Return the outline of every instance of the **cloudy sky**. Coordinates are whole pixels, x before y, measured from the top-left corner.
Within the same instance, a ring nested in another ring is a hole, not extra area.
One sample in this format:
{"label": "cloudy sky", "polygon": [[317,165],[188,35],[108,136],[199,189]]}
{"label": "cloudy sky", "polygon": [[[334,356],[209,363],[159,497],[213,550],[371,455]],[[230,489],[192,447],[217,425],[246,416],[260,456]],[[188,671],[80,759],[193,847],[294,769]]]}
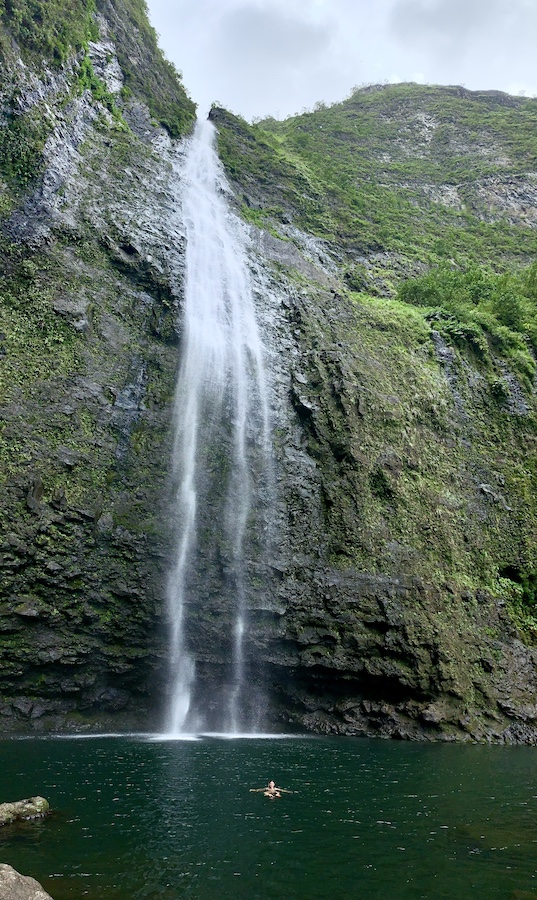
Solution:
{"label": "cloudy sky", "polygon": [[268,115],[283,117],[313,106],[316,101],[331,102],[345,98],[355,85],[391,81],[419,81],[444,84],[463,84],[470,89],[491,88],[537,96],[537,0],[148,0],[150,17],[166,54],[183,73],[185,86],[203,112],[214,100],[248,119]]}

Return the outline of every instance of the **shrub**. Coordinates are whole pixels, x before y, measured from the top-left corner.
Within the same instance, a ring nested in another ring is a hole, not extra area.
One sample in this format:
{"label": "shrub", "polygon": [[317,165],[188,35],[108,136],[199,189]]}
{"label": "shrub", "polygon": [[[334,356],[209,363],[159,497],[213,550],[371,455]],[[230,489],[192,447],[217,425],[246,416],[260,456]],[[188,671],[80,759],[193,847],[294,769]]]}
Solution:
{"label": "shrub", "polygon": [[537,351],[537,262],[526,270],[499,275],[477,266],[462,270],[441,266],[420,277],[402,282],[398,292],[398,299],[412,305],[429,308],[431,312],[429,316],[439,322],[439,330],[456,343],[465,345],[490,362],[490,349],[507,357],[526,385],[530,386],[535,374],[535,360],[531,351]]}

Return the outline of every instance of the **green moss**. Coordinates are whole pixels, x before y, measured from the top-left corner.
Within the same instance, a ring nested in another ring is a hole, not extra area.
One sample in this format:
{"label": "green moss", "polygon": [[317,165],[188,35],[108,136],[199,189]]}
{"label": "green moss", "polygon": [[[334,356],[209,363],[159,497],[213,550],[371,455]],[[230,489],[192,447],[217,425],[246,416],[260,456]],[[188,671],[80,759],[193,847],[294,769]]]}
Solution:
{"label": "green moss", "polygon": [[3,356],[0,371],[0,393],[5,399],[21,389],[27,388],[52,374],[59,375],[73,373],[80,365],[78,351],[80,336],[66,320],[54,310],[53,304],[58,288],[53,265],[50,259],[41,254],[28,255],[27,248],[3,242],[0,246],[0,255],[3,265],[3,274],[0,278],[0,331],[2,335]]}
{"label": "green moss", "polygon": [[120,127],[126,130],[127,127],[117,107],[115,99],[101,79],[96,76],[89,55],[86,53],[80,65],[78,80],[78,87],[79,91],[90,90],[94,100],[106,107],[112,115]]}
{"label": "green moss", "polygon": [[[12,194],[16,197],[27,191],[34,185],[42,171],[42,155],[45,142],[52,129],[44,104],[38,104],[28,111],[18,111],[16,107],[16,96],[11,97],[11,110],[0,126],[0,172]],[[5,212],[9,211],[10,203],[6,196],[5,205]]]}
{"label": "green moss", "polygon": [[515,567],[510,566],[503,570],[503,576],[498,578],[497,584],[500,595],[506,603],[512,619],[525,642],[533,646],[537,645],[537,574],[534,570],[530,571],[522,571]]}

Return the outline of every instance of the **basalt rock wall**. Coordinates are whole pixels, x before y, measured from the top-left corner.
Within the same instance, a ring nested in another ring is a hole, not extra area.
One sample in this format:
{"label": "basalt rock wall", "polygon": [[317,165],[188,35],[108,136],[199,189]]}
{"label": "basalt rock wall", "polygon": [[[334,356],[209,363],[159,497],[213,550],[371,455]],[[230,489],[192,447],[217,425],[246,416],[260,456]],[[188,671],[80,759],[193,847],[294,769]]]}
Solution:
{"label": "basalt rock wall", "polygon": [[[165,668],[164,586],[169,554],[167,521],[171,407],[178,353],[184,238],[178,207],[177,176],[180,131],[191,128],[195,108],[160,55],[141,4],[104,3],[86,19],[85,3],[80,5],[80,40],[74,29],[71,45],[54,44],[62,4],[43,4],[43,19],[35,23],[29,10],[25,40],[5,13],[2,26],[2,159],[0,249],[2,257],[0,347],[1,546],[0,561],[1,729],[65,727],[96,722],[99,727],[156,723],[160,712],[152,679]],[[161,68],[159,105],[148,91]],[[48,25],[54,49],[41,46]]]}
{"label": "basalt rock wall", "polygon": [[421,329],[412,319],[406,321],[387,307],[351,303],[336,292],[310,286],[306,294],[288,282],[282,311],[291,345],[279,344],[282,375],[286,368],[292,412],[285,423],[280,417],[281,533],[286,535],[275,561],[274,595],[261,614],[266,629],[257,633],[258,655],[265,659],[281,720],[329,733],[364,734],[416,739],[536,741],[536,652],[531,622],[524,614],[516,572],[531,564],[536,537],[531,456],[535,451],[534,400],[516,404],[522,393],[498,400],[477,363],[444,343],[433,327]]}

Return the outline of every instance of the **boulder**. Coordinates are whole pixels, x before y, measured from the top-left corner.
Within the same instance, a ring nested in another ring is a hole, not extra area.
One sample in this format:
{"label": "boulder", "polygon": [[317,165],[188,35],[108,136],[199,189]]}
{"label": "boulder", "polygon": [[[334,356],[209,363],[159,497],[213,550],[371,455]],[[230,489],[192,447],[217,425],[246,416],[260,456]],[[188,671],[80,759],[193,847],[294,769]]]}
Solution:
{"label": "boulder", "polygon": [[0,804],[0,825],[10,824],[18,820],[26,820],[36,818],[40,818],[48,814],[50,808],[47,800],[39,796],[14,802],[8,802]]}
{"label": "boulder", "polygon": [[0,864],[0,897],[4,900],[52,900],[51,897],[34,878],[22,875],[10,866],[6,864]]}

